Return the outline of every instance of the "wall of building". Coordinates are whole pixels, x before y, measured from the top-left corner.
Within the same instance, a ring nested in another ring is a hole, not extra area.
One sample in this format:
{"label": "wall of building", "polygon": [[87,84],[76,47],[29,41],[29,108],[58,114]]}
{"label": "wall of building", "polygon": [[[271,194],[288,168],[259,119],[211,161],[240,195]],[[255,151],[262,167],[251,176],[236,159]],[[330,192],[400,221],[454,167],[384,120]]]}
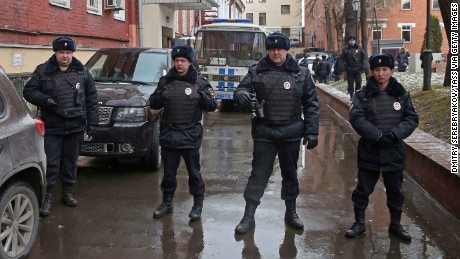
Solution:
{"label": "wall of building", "polygon": [[162,48],[163,46],[163,32],[162,28],[165,27],[170,28],[172,31],[174,27],[175,15],[174,10],[170,8],[165,5],[157,4],[147,4],[142,6],[143,10],[142,11],[143,15],[142,19],[143,31],[143,47]]}

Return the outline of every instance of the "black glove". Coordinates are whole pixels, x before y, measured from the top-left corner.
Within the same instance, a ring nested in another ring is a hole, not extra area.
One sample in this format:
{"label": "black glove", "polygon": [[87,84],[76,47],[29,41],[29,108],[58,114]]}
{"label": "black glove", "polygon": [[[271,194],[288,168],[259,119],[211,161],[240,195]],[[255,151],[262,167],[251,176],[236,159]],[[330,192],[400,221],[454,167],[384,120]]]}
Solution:
{"label": "black glove", "polygon": [[396,138],[394,134],[390,131],[385,131],[387,132],[383,132],[381,136],[377,141],[377,145],[381,147],[386,147],[391,145],[395,143],[397,139]]}
{"label": "black glove", "polygon": [[251,101],[251,95],[249,92],[245,91],[238,91],[235,97],[235,100],[239,106],[243,108],[247,108],[250,107]]}
{"label": "black glove", "polygon": [[86,131],[86,135],[91,136],[92,136],[93,132],[93,130],[94,126],[90,125],[87,125]]}
{"label": "black glove", "polygon": [[308,135],[304,135],[303,144],[303,145],[307,144],[307,149],[311,149],[315,148],[318,144],[318,140],[317,135],[314,135],[310,134]]}
{"label": "black glove", "polygon": [[46,108],[48,111],[52,111],[54,112],[58,110],[59,109],[59,105],[51,98],[47,98],[46,101]]}

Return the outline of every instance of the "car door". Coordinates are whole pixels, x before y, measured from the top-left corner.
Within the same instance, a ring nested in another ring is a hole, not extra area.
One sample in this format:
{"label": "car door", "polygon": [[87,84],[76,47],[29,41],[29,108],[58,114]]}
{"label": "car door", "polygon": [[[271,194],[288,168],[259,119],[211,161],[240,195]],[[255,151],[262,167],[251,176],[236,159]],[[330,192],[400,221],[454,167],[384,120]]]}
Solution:
{"label": "car door", "polygon": [[[5,91],[0,91],[0,178],[4,177],[6,173],[10,172],[13,168],[11,154],[9,148],[8,133],[8,125],[7,106],[6,99],[2,93]],[[0,89],[3,90],[3,86],[0,85]]]}

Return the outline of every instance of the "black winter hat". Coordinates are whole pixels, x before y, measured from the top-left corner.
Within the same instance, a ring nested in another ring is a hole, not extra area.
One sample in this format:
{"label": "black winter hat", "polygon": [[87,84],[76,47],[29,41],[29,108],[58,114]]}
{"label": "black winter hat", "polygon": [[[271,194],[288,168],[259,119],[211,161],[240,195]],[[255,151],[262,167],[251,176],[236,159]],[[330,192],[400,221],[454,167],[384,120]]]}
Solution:
{"label": "black winter hat", "polygon": [[394,69],[394,59],[392,55],[386,54],[378,54],[380,55],[375,55],[370,57],[369,59],[370,69],[373,70],[374,68],[381,67],[389,67],[390,69]]}
{"label": "black winter hat", "polygon": [[194,49],[192,48],[188,45],[178,45],[173,48],[171,53],[172,57],[173,61],[174,60],[178,57],[182,57],[187,59],[192,63],[194,63],[195,53]]}
{"label": "black winter hat", "polygon": [[59,37],[52,41],[53,51],[55,52],[59,50],[69,50],[73,52],[75,52],[76,48],[76,44],[71,38],[65,37]]}
{"label": "black winter hat", "polygon": [[352,35],[348,37],[348,40],[356,40],[356,37]]}
{"label": "black winter hat", "polygon": [[266,38],[266,49],[268,50],[273,48],[277,48],[289,50],[290,48],[290,42],[289,37],[282,33],[278,32],[275,32],[271,34]]}

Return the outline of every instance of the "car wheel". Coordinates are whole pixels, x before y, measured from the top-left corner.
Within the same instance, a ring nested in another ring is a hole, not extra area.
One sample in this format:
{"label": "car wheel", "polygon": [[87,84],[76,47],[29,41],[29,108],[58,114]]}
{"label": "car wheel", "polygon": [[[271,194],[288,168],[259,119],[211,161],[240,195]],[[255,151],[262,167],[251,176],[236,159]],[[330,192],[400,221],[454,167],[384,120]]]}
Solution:
{"label": "car wheel", "polygon": [[160,124],[159,119],[154,120],[153,134],[149,144],[149,148],[143,160],[143,165],[146,170],[158,170],[161,166],[161,149],[159,143],[160,128]]}
{"label": "car wheel", "polygon": [[22,258],[29,254],[35,241],[38,229],[39,221],[39,206],[37,198],[34,192],[30,186],[21,182],[17,182],[8,186],[1,191],[0,210],[2,216],[0,226],[1,258]]}

